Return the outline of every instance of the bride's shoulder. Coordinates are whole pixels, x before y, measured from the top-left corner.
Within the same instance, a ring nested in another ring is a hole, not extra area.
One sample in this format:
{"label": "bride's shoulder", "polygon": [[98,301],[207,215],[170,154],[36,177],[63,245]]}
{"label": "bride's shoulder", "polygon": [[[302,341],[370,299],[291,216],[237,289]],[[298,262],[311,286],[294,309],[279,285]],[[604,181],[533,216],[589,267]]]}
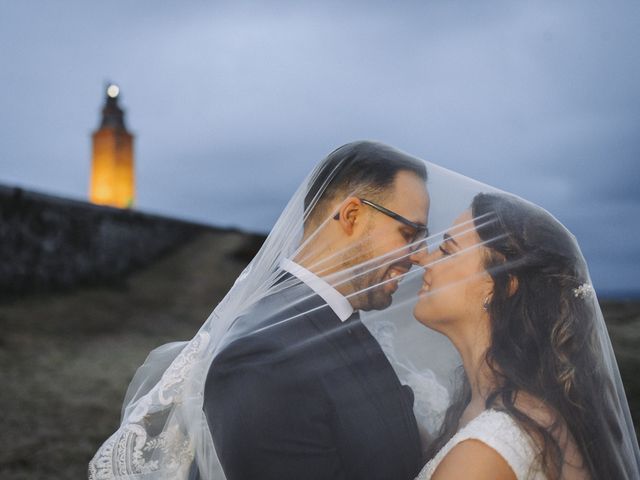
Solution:
{"label": "bride's shoulder", "polygon": [[518,478],[511,463],[506,459],[504,455],[482,439],[468,437],[454,445],[435,467],[430,477],[423,477],[431,480],[465,478],[473,471],[473,478],[479,480],[514,480]]}
{"label": "bride's shoulder", "polygon": [[513,450],[517,448],[519,454],[529,457],[535,449],[528,434],[522,428],[512,415],[504,411],[495,409],[489,409],[484,411],[461,429],[456,435],[459,441],[466,439],[477,439],[482,441],[501,453],[507,450]]}
{"label": "bride's shoulder", "polygon": [[537,455],[536,448],[528,436],[510,414],[500,410],[490,409],[481,413],[461,428],[427,465],[422,478],[437,479],[462,478],[470,472],[474,472],[474,478],[489,478],[494,478],[514,480],[528,477]]}

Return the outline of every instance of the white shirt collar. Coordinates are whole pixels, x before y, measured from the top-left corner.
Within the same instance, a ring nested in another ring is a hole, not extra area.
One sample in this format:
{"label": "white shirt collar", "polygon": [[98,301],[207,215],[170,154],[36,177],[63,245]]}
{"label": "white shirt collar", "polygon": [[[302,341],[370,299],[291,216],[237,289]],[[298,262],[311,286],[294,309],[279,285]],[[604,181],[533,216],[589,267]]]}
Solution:
{"label": "white shirt collar", "polygon": [[323,299],[339,318],[343,322],[347,320],[354,312],[353,307],[345,297],[324,280],[305,268],[289,259],[283,259],[281,263],[281,268],[295,276],[304,283]]}

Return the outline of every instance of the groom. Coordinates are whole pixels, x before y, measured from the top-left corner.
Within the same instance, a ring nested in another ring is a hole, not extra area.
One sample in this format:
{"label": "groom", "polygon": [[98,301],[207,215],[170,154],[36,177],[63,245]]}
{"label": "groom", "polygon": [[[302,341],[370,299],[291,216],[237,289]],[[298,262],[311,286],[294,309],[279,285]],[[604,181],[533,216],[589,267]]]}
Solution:
{"label": "groom", "polygon": [[[305,198],[305,212],[314,205],[304,224],[303,247],[299,255],[280,264],[285,277],[273,288],[278,292],[263,299],[236,323],[256,325],[254,333],[237,336],[212,361],[205,387],[204,409],[220,462],[228,480],[347,479],[413,479],[422,466],[421,447],[412,408],[413,396],[410,388],[401,384],[381,349],[359,318],[358,312],[388,308],[398,284],[395,278],[412,268],[408,255],[413,244],[425,237],[429,200],[425,185],[427,173],[423,162],[388,146],[372,142],[354,142],[337,149],[325,159]],[[342,280],[330,286],[328,278]]]}

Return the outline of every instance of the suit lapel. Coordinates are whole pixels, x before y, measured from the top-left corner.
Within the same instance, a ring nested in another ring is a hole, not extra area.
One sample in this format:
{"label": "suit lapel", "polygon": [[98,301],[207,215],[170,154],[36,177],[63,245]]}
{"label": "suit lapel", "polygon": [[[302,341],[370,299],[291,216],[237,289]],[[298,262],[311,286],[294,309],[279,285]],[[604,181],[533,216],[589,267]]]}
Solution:
{"label": "suit lapel", "polygon": [[[304,306],[307,310],[306,317],[333,346],[359,383],[378,412],[380,421],[384,424],[389,437],[399,441],[400,445],[411,445],[415,450],[401,452],[407,471],[417,475],[416,460],[421,458],[419,434],[412,406],[412,394],[405,391],[387,358],[378,343],[361,321],[357,312],[343,323],[322,299],[316,296]],[[390,418],[390,412],[397,412],[402,418]]]}

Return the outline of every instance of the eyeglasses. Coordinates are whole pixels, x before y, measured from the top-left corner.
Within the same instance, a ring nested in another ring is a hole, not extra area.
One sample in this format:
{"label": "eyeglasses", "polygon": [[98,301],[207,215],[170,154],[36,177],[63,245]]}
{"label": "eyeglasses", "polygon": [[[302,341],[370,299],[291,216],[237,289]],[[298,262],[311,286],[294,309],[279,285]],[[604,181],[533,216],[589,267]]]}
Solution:
{"label": "eyeglasses", "polygon": [[[413,252],[419,249],[423,243],[418,240],[423,240],[427,238],[429,233],[428,227],[423,224],[414,222],[376,203],[362,198],[358,198],[362,203],[369,206],[403,224],[412,228],[414,232],[409,242],[411,245],[410,250]],[[339,217],[339,213],[333,217],[337,220]]]}

